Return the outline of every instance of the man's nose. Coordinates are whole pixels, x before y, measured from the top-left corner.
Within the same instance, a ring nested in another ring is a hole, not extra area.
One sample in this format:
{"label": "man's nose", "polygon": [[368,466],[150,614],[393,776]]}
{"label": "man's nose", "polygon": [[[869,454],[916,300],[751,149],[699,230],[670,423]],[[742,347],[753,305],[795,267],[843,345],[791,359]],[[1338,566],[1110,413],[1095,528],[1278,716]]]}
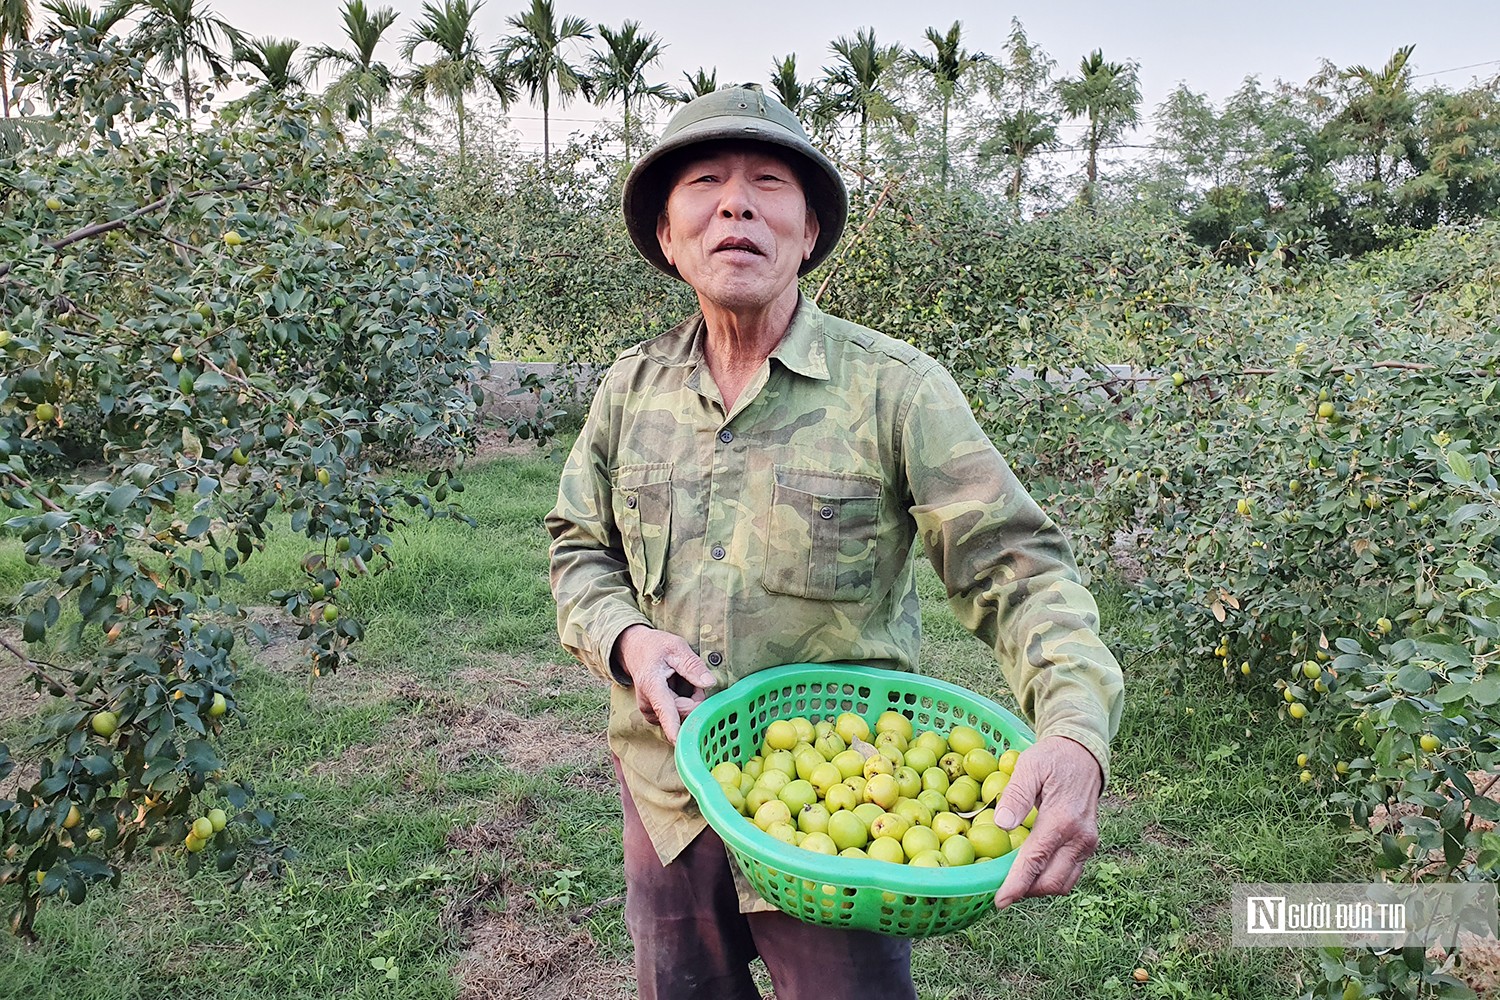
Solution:
{"label": "man's nose", "polygon": [[755,209],[752,189],[747,180],[739,176],[730,176],[721,189],[720,216],[726,219],[735,218],[749,220],[755,217]]}

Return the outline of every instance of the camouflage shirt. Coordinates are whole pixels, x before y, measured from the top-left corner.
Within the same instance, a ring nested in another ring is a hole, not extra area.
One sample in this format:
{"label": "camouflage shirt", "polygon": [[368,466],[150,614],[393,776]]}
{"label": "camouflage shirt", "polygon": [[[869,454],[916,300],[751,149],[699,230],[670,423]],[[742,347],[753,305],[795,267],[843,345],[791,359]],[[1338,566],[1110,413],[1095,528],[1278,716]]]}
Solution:
{"label": "camouflage shirt", "polygon": [[647,831],[664,864],[679,854],[706,825],[676,773],[671,744],[638,712],[633,693],[611,671],[611,651],[622,630],[638,622],[685,637],[724,686],[759,669],[795,662],[849,662],[910,671],[917,665],[921,629],[912,550],[920,540],[963,624],[993,649],[1006,681],[1038,736],[1064,735],[1088,747],[1108,774],[1108,742],[1119,726],[1123,687],[1119,666],[1097,636],[1097,606],[1079,579],[1068,543],[1026,492],[974,419],[964,395],[941,365],[903,342],[825,314],[804,297],[783,340],[726,414],[705,360],[702,316],[624,352],[605,376],[562,475],[557,506],[547,517],[561,643],[612,686],[608,737]]}

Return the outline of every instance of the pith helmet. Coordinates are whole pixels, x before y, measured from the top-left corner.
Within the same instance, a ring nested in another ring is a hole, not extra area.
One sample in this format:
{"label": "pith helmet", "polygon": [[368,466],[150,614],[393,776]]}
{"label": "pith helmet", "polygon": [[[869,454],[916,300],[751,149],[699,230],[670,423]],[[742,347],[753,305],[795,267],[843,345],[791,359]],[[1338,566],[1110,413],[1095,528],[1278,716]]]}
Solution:
{"label": "pith helmet", "polygon": [[728,87],[694,99],[672,117],[660,141],[637,161],[626,180],[623,197],[624,215],[633,244],[653,266],[680,280],[677,268],[667,261],[657,238],[657,224],[680,152],[693,146],[717,141],[734,140],[767,143],[793,155],[809,204],[819,219],[820,232],[809,258],[801,266],[798,274],[805,274],[824,260],[839,240],[846,223],[849,202],[844,182],[832,162],[810,142],[795,115],[776,99],[752,86]]}

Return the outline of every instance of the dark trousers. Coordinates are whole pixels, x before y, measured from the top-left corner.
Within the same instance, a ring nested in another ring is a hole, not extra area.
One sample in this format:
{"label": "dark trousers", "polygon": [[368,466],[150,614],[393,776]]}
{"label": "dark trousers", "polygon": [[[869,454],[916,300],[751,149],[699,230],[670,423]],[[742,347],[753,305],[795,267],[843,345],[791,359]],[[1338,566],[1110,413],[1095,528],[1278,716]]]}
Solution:
{"label": "dark trousers", "polygon": [[662,866],[621,777],[626,895],[625,918],[634,946],[640,1000],[760,1000],[748,967],[753,958],[761,956],[770,974],[778,1000],[915,1000],[908,940],[868,932],[839,930],[812,925],[777,911],[741,914],[728,854],[720,838],[707,828],[670,865]]}

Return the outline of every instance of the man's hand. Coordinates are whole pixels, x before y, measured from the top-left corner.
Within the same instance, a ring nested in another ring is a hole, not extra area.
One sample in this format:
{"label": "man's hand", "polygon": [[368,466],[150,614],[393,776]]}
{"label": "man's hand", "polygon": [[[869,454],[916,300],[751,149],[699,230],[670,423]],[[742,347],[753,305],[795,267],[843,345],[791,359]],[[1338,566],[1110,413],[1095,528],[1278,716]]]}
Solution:
{"label": "man's hand", "polygon": [[1020,754],[1014,773],[996,808],[996,825],[1006,829],[1017,827],[1034,806],[1039,810],[1031,833],[1022,845],[1013,866],[995,897],[996,908],[1003,908],[1025,897],[1068,894],[1080,879],[1084,861],[1094,853],[1098,845],[1097,810],[1103,780],[1100,766],[1091,752],[1075,741],[1063,736],[1046,737]]}
{"label": "man's hand", "polygon": [[710,670],[683,638],[672,633],[639,625],[632,625],[621,633],[616,642],[614,655],[620,668],[631,677],[638,707],[647,721],[660,726],[668,742],[675,744],[682,719],[707,697],[707,689],[718,684]]}

